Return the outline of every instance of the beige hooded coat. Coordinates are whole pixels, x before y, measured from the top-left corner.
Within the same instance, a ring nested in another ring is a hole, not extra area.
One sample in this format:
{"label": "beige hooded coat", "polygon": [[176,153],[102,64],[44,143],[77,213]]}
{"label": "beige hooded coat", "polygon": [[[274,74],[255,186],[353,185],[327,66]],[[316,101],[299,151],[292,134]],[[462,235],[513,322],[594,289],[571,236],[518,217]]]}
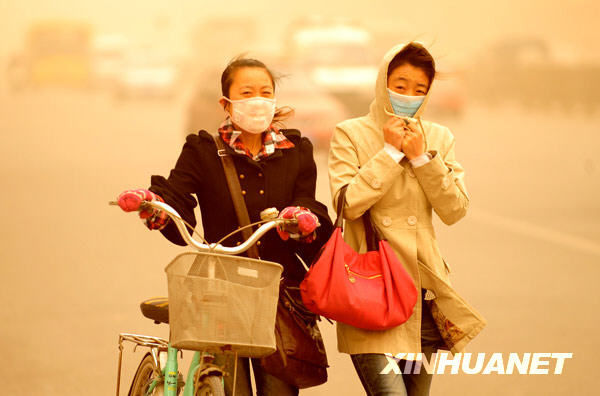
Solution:
{"label": "beige hooded coat", "polygon": [[[376,83],[376,99],[371,103],[369,115],[344,121],[337,125],[331,143],[329,158],[330,184],[335,208],[340,188],[349,184],[346,195],[347,202],[343,212],[345,220],[344,237],[347,243],[360,253],[366,251],[366,242],[361,217],[365,211],[370,210],[373,221],[390,244],[412,278],[418,290],[428,289],[427,297],[432,313],[448,349],[457,353],[484,328],[485,320],[454,291],[449,280],[449,270],[438,248],[432,223],[432,208],[445,224],[451,225],[465,216],[469,203],[469,198],[465,187],[463,167],[456,161],[454,151],[455,139],[447,127],[422,120],[427,150],[433,157],[429,163],[414,169],[405,157],[398,165],[384,150],[383,127],[389,117],[383,109],[393,113],[387,90],[387,72],[389,63],[405,45],[397,45],[386,54],[381,65]],[[366,353],[421,353],[420,335],[422,302],[419,298],[412,315],[404,324],[385,331],[371,331],[359,329],[343,323],[337,322],[338,348],[340,352],[351,354]],[[427,97],[414,117],[419,118],[427,101]]]}

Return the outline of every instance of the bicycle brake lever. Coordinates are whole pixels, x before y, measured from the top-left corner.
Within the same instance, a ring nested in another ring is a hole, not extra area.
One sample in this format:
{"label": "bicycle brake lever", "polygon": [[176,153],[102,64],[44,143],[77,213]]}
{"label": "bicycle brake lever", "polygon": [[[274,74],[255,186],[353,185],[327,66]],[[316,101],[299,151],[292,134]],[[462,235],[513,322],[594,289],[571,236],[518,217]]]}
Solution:
{"label": "bicycle brake lever", "polygon": [[153,208],[152,206],[145,201],[144,201],[140,204],[138,212],[139,211],[145,211],[152,210]]}
{"label": "bicycle brake lever", "polygon": [[277,218],[279,214],[279,211],[274,207],[270,208],[267,208],[260,212],[260,216],[261,220],[273,220]]}

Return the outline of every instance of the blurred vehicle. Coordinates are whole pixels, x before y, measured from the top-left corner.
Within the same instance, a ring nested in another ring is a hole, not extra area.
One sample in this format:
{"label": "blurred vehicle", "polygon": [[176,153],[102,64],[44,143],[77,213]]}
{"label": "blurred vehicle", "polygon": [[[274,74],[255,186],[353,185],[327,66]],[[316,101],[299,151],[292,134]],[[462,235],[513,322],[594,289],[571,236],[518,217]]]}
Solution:
{"label": "blurred vehicle", "polygon": [[67,21],[45,21],[34,24],[27,32],[23,53],[14,55],[9,61],[7,73],[10,86],[14,90],[30,87],[52,86],[89,87],[91,80],[91,62],[90,55],[92,33],[89,25],[81,22]]}
{"label": "blurred vehicle", "polygon": [[124,60],[128,44],[127,39],[120,35],[99,35],[94,38],[92,48],[92,68],[94,81],[94,85],[99,88],[112,87],[115,83],[119,75],[123,69]]}
{"label": "blurred vehicle", "polygon": [[350,117],[348,110],[337,98],[315,84],[311,80],[305,73],[298,71],[292,73],[280,83],[280,90],[277,94],[277,101],[279,106],[291,106],[295,111],[294,116],[284,122],[286,128],[299,129],[303,135],[309,137],[316,150],[328,150],[331,137],[335,128],[336,124]]}
{"label": "blurred vehicle", "polygon": [[570,110],[578,106],[592,112],[600,103],[600,65],[581,61],[569,53],[568,58],[562,57],[547,41],[537,38],[522,38],[498,42],[480,53],[473,62],[474,67],[468,74],[468,82],[473,98],[487,105],[506,103],[514,103],[531,108]]}
{"label": "blurred vehicle", "polygon": [[373,98],[374,86],[377,77],[378,63],[374,58],[371,45],[371,35],[368,30],[357,24],[343,20],[327,18],[311,18],[305,20],[297,21],[289,26],[284,45],[287,51],[287,58],[291,64],[304,70],[315,85],[320,87],[334,95],[345,104],[352,116],[365,115],[368,111],[368,106]]}
{"label": "blurred vehicle", "polygon": [[460,118],[464,114],[467,103],[467,90],[463,78],[462,73],[455,69],[450,70],[442,65],[436,65],[437,70],[434,82],[431,87],[431,91],[425,111],[425,118],[431,118],[434,122],[436,118]]}
{"label": "blurred vehicle", "polygon": [[210,69],[206,68],[198,77],[194,85],[193,91],[188,102],[185,110],[186,114],[185,119],[184,136],[197,132],[202,129],[207,131],[212,134],[216,134],[218,128],[226,115],[223,109],[218,102],[221,96],[220,85],[220,79],[222,70],[215,68]]}
{"label": "blurred vehicle", "polygon": [[123,60],[122,69],[116,78],[114,87],[116,97],[120,99],[135,98],[172,98],[176,93],[178,81],[178,69],[176,60],[172,56],[150,48],[143,47],[128,51]]}
{"label": "blurred vehicle", "polygon": [[[276,92],[277,107],[289,106],[296,110],[291,118],[283,121],[283,127],[299,129],[303,135],[310,138],[316,150],[326,150],[329,146],[329,141],[336,124],[349,117],[347,109],[334,97],[314,84],[305,73],[298,72],[286,73],[286,77],[279,82]],[[220,124],[226,118],[226,113],[217,102],[221,96],[220,87],[220,71],[204,72],[203,77],[196,82],[196,87],[187,108],[185,135],[204,129],[211,133],[215,134]]]}
{"label": "blurred vehicle", "polygon": [[[195,81],[208,70],[217,69],[224,69],[226,64],[234,57],[246,53],[250,48],[254,50],[258,40],[258,23],[256,19],[245,17],[228,16],[226,17],[212,17],[194,25],[189,36],[191,52],[189,65],[186,69],[186,76]],[[257,57],[253,51],[251,57]]]}
{"label": "blurred vehicle", "polygon": [[198,59],[214,62],[219,65],[227,61],[234,56],[245,51],[256,41],[258,33],[257,21],[248,17],[213,17],[203,21],[192,28],[190,39],[190,44],[194,55]]}

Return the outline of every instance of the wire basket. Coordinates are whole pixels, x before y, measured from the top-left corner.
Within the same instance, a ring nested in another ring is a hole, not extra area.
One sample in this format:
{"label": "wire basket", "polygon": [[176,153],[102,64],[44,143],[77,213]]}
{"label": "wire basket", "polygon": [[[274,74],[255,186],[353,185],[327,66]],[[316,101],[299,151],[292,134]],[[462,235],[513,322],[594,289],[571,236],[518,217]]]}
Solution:
{"label": "wire basket", "polygon": [[165,269],[168,281],[170,339],[172,346],[182,349],[216,352],[232,351],[247,357],[259,357],[267,355],[275,351],[275,334],[274,330],[280,279],[283,267],[276,263],[243,257],[197,252],[179,254]]}

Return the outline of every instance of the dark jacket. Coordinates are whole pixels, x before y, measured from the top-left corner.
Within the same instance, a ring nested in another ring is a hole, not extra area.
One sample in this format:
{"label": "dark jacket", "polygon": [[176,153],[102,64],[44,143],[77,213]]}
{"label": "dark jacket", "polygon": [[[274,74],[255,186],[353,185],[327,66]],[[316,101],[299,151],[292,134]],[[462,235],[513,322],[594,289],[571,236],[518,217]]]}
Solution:
{"label": "dark jacket", "polygon": [[[309,244],[290,240],[283,242],[273,229],[262,237],[258,246],[260,258],[284,265],[284,277],[290,280],[301,281],[306,272],[294,253],[299,254],[308,265],[332,232],[332,224],[325,205],[315,200],[316,176],[316,167],[313,157],[313,146],[307,138],[301,136],[298,130],[282,130],[286,137],[294,143],[295,147],[288,149],[276,149],[274,153],[258,162],[237,153],[227,145],[227,151],[233,157],[251,222],[259,221],[261,210],[275,206],[279,211],[288,206],[304,206],[318,216],[321,225],[317,230],[317,239]],[[152,176],[150,190],[158,194],[189,223],[195,227],[194,207],[199,202],[205,239],[209,242],[216,242],[238,227],[238,222],[220,158],[213,137],[203,130],[196,135],[188,135],[178,160],[168,179],[161,176]],[[181,245],[185,244],[172,222],[161,231],[172,242]],[[234,246],[243,239],[240,232],[222,242],[223,246]]]}

